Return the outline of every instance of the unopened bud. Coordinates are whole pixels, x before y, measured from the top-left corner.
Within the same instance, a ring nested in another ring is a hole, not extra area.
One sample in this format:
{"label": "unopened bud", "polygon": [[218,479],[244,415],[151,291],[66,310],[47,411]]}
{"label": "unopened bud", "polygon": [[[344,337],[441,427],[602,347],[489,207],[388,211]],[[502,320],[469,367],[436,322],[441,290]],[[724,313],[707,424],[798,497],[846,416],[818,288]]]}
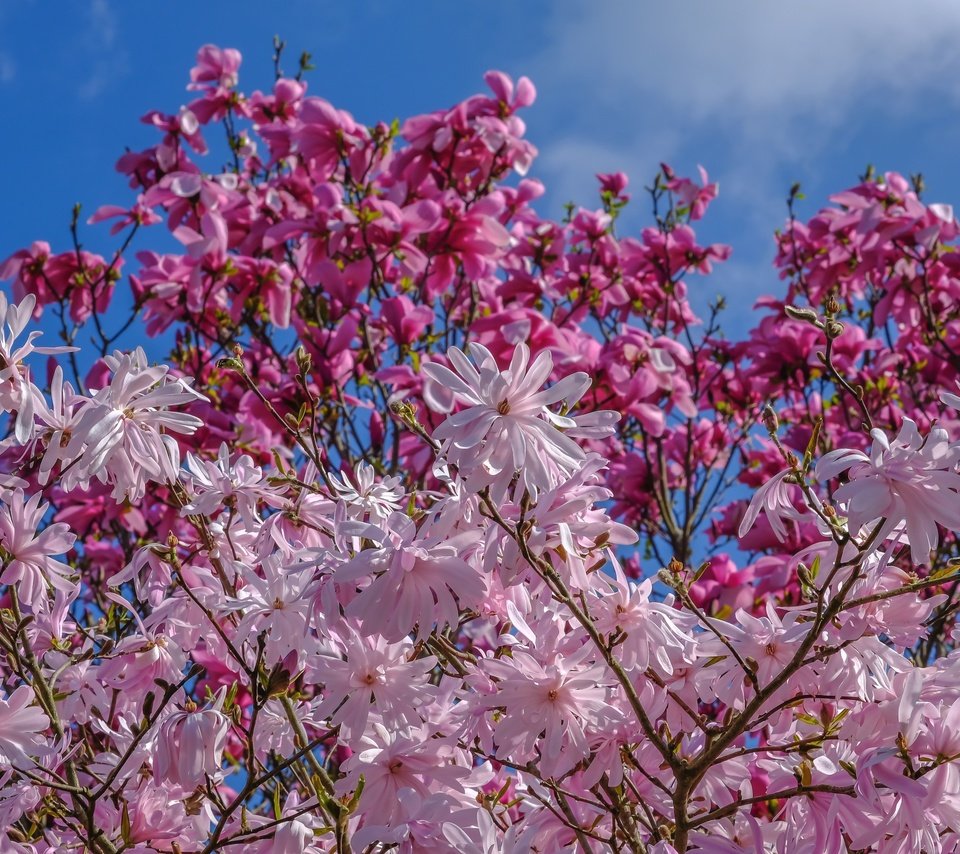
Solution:
{"label": "unopened bud", "polygon": [[831,315],[835,315],[840,312],[841,306],[834,296],[830,296],[825,303],[824,307],[827,313]]}
{"label": "unopened bud", "polygon": [[762,420],[764,425],[770,434],[775,434],[779,428],[779,419],[773,407],[768,404],[764,406],[762,413]]}
{"label": "unopened bud", "polygon": [[221,370],[226,370],[243,371],[243,364],[238,358],[223,358],[218,360],[216,364],[217,368]]}
{"label": "unopened bud", "polygon": [[305,377],[310,372],[312,365],[312,358],[309,352],[301,345],[296,349],[295,357],[299,372]]}
{"label": "unopened bud", "polygon": [[659,580],[668,586],[675,589],[677,586],[679,580],[677,576],[666,569],[662,569],[658,571],[658,576]]}
{"label": "unopened bud", "polygon": [[818,316],[814,310],[810,308],[804,308],[788,305],[783,308],[787,316],[795,320],[806,322],[818,325]]}
{"label": "unopened bud", "polygon": [[843,324],[840,321],[832,320],[825,325],[825,331],[828,338],[835,339],[842,335],[844,328]]}

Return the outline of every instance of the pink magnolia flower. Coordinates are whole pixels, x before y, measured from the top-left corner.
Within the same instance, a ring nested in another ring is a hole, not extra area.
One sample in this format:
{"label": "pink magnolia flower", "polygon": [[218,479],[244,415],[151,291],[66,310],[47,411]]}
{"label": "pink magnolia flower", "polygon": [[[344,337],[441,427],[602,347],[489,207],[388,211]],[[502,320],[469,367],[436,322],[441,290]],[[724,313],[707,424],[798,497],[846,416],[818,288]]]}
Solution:
{"label": "pink magnolia flower", "polygon": [[892,442],[879,428],[870,432],[874,441],[869,455],[861,451],[843,449],[830,452],[821,459],[816,468],[817,479],[825,481],[847,471],[848,481],[836,490],[834,498],[844,506],[852,533],[858,533],[866,526],[882,518],[878,539],[882,541],[902,526],[915,564],[926,565],[939,541],[938,525],[954,531],[960,529],[960,474],[955,470],[960,459],[960,447],[950,442],[947,432],[939,427],[933,427],[927,437],[921,436],[915,423],[904,417],[900,433]]}
{"label": "pink magnolia flower", "polygon": [[251,457],[245,454],[230,462],[230,450],[226,443],[221,443],[216,461],[203,459],[189,451],[186,460],[189,476],[189,487],[194,499],[182,509],[182,513],[209,516],[215,516],[220,509],[225,506],[236,508],[245,524],[252,527],[258,518],[257,509],[258,499],[275,506],[281,501],[278,497],[279,490],[269,485],[260,466],[255,465]]}
{"label": "pink magnolia flower", "polygon": [[571,474],[586,459],[583,450],[557,428],[576,428],[575,420],[548,410],[549,405],[560,403],[567,409],[575,405],[591,383],[585,373],[570,374],[548,389],[541,389],[553,370],[553,358],[546,350],[529,365],[529,349],[522,342],[516,348],[508,370],[501,371],[491,353],[480,344],[471,345],[477,359],[477,368],[458,347],[448,350],[447,355],[456,372],[436,363],[426,363],[422,369],[431,379],[453,391],[454,396],[467,407],[447,418],[434,432],[434,437],[441,441],[444,455],[466,475],[480,471],[502,496],[515,473],[520,472],[520,483],[533,495],[557,482],[558,477]]}
{"label": "pink magnolia flower", "polygon": [[224,695],[222,690],[216,701],[209,707],[200,710],[193,702],[188,701],[184,708],[174,712],[165,718],[158,731],[154,760],[156,777],[189,793],[209,779],[219,779],[222,757],[229,725],[228,719],[221,711]]}
{"label": "pink magnolia flower", "polygon": [[[155,690],[157,678],[170,682],[177,680],[181,675],[187,659],[178,643],[167,635],[148,630],[136,612],[131,609],[131,613],[141,633],[128,635],[118,643],[110,658],[101,665],[97,674],[99,681],[110,688],[129,693],[130,697],[143,696],[147,691]],[[112,599],[123,601],[120,597],[113,595]]]}
{"label": "pink magnolia flower", "polygon": [[784,470],[758,487],[752,497],[738,529],[739,538],[745,537],[756,521],[761,511],[764,513],[776,537],[783,543],[789,535],[784,520],[795,523],[806,520],[810,514],[796,509],[794,499],[797,488],[786,479],[791,475],[791,470]]}
{"label": "pink magnolia flower", "polygon": [[471,771],[456,761],[457,752],[450,739],[432,737],[427,727],[392,732],[379,723],[374,723],[370,734],[364,737],[359,746],[364,748],[351,756],[343,765],[345,776],[339,780],[336,786],[338,794],[347,794],[355,790],[362,775],[364,786],[359,805],[361,812],[375,807],[387,822],[401,815],[400,791],[405,788],[412,789],[422,797],[429,797],[432,790],[462,791],[464,781]]}
{"label": "pink magnolia flower", "polygon": [[9,557],[0,576],[0,584],[19,584],[19,597],[37,611],[46,605],[47,584],[66,593],[72,593],[77,586],[68,578],[74,573],[70,567],[52,556],[66,553],[72,546],[76,538],[66,523],[53,523],[38,531],[50,505],[42,503],[39,493],[26,499],[23,490],[18,488],[6,496],[0,506],[0,545]]}
{"label": "pink magnolia flower", "polygon": [[361,829],[354,834],[351,841],[359,849],[378,844],[395,844],[397,852],[460,852],[471,851],[486,854],[491,854],[498,849],[493,822],[488,813],[476,804],[467,805],[446,793],[437,793],[425,798],[413,788],[403,788],[398,791],[396,816],[392,822],[387,822],[377,815],[369,814]]}
{"label": "pink magnolia flower", "polygon": [[113,497],[136,500],[142,497],[148,480],[164,483],[177,479],[179,451],[168,431],[190,435],[203,424],[195,415],[168,411],[168,407],[205,399],[183,379],[169,377],[167,367],[148,367],[145,352],[138,347],[134,352],[105,357],[104,361],[113,373],[110,383],[92,394],[79,419],[65,453],[74,463],[74,468],[65,474],[64,483],[68,489],[78,484],[85,485],[91,477],[113,484]]}
{"label": "pink magnolia flower", "polygon": [[477,607],[484,596],[486,585],[478,569],[462,557],[478,545],[475,535],[468,532],[444,540],[419,535],[413,520],[395,513],[388,521],[389,533],[377,535],[373,530],[368,532],[378,547],[361,551],[359,555],[338,568],[334,577],[339,585],[374,576],[345,608],[346,616],[360,621],[362,634],[371,635],[378,633],[391,643],[397,643],[416,628],[418,638],[426,637],[433,629],[456,625],[460,609]]}
{"label": "pink magnolia flower", "polygon": [[50,726],[50,718],[37,706],[32,704],[35,698],[33,688],[27,685],[20,685],[7,697],[0,700],[0,767],[12,765],[29,770],[34,764],[30,756],[44,756],[54,752],[44,733]]}
{"label": "pink magnolia flower", "polygon": [[36,298],[33,294],[26,294],[18,305],[9,304],[6,293],[0,290],[0,414],[7,412],[16,412],[15,438],[23,445],[32,437],[34,426],[34,400],[38,394],[29,379],[29,374],[23,364],[25,358],[32,353],[56,354],[70,351],[77,348],[67,347],[39,347],[32,344],[42,333],[38,330],[30,332],[25,341],[19,344],[15,343],[25,330],[35,310]]}
{"label": "pink magnolia flower", "polygon": [[44,398],[37,396],[36,418],[44,428],[38,425],[35,440],[31,445],[38,444],[42,441],[46,446],[38,471],[38,482],[42,485],[46,485],[57,463],[68,463],[69,459],[66,453],[66,447],[73,429],[82,400],[75,392],[71,384],[64,381],[62,367],[57,365],[51,384],[49,406]]}
{"label": "pink magnolia flower", "polygon": [[[804,613],[801,609],[790,610],[781,618],[772,601],[768,600],[765,615],[756,617],[742,610],[735,614],[738,625],[708,618],[711,625],[726,639],[744,661],[750,660],[758,683],[762,688],[778,675],[792,658],[799,644],[810,631],[811,623],[800,621]],[[720,701],[735,708],[742,706],[747,683],[741,666],[732,656],[726,644],[714,635],[703,635],[697,651],[705,658],[716,656],[723,660],[700,672],[701,678],[710,683],[711,689]]]}
{"label": "pink magnolia flower", "polygon": [[310,622],[311,602],[310,594],[315,582],[310,573],[291,568],[281,567],[279,554],[273,554],[261,562],[262,576],[249,570],[242,574],[243,583],[236,598],[228,599],[224,609],[242,614],[236,626],[236,636],[255,645],[255,639],[262,632],[265,637],[264,656],[268,664],[277,664],[292,653],[307,654],[312,646],[307,628]]}
{"label": "pink magnolia flower", "polygon": [[575,654],[565,657],[544,649],[549,661],[544,665],[530,654],[515,648],[510,658],[484,660],[483,668],[496,682],[496,691],[479,699],[484,708],[504,710],[495,730],[498,756],[530,758],[539,750],[541,771],[548,777],[559,777],[589,755],[590,747],[585,728],[608,704],[608,677],[600,666],[586,661],[592,649],[587,644]]}
{"label": "pink magnolia flower", "polygon": [[359,462],[355,468],[352,477],[343,470],[340,477],[330,473],[329,479],[337,495],[347,506],[349,515],[353,518],[385,521],[391,514],[400,510],[405,494],[400,477],[396,476],[377,480],[374,468],[365,462]]}
{"label": "pink magnolia flower", "polygon": [[197,64],[191,69],[190,76],[191,82],[188,87],[192,90],[217,89],[227,89],[235,87],[238,81],[238,71],[242,61],[242,54],[237,50],[232,48],[222,49],[210,43],[200,48],[197,54]]}
{"label": "pink magnolia flower", "polygon": [[344,659],[323,655],[312,658],[307,675],[324,686],[323,700],[315,711],[318,716],[331,716],[330,726],[340,725],[341,736],[347,744],[353,744],[364,734],[370,713],[376,712],[384,725],[392,729],[419,726],[423,720],[419,708],[428,704],[435,692],[427,683],[427,677],[437,661],[433,656],[408,659],[413,647],[409,641],[391,644],[379,637],[367,638],[348,628],[343,634]]}
{"label": "pink magnolia flower", "polygon": [[607,580],[611,591],[599,599],[596,620],[597,628],[609,636],[621,631],[625,634],[620,661],[628,670],[645,671],[651,665],[664,677],[670,677],[676,668],[693,662],[696,644],[692,630],[695,620],[690,614],[677,610],[671,600],[664,603],[651,601],[652,580],[648,578],[638,584],[632,583],[627,580],[618,562],[613,561],[615,577]]}

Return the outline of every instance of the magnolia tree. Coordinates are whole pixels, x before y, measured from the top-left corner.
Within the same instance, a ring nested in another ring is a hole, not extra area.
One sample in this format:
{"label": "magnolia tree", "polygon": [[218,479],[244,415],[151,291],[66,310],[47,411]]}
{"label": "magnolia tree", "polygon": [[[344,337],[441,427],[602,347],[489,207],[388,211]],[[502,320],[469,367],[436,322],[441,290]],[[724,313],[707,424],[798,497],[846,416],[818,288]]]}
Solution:
{"label": "magnolia tree", "polygon": [[[955,650],[960,516],[960,230],[949,207],[923,202],[921,180],[869,173],[805,223],[796,216],[796,187],[776,247],[783,293],[759,301],[754,328],[739,340],[722,335],[722,303],[696,316],[686,296],[730,249],[698,242],[694,227],[718,192],[705,173],[690,181],[664,166],[645,193],[650,225],[621,235],[627,178],[600,174],[599,205],[546,220],[534,205],[545,187],[527,175],[536,154],[518,113],[535,99],[531,81],[488,73],[488,92],[431,114],[367,128],[282,73],[279,44],[272,90],[241,93],[238,52],[204,46],[190,75],[191,102],[174,113],[149,112],[158,142],[117,162],[133,191],[127,204],[100,208],[89,222],[112,221],[118,247],[104,257],[83,249],[78,209],[69,246],[34,243],[3,263],[8,292],[0,297],[0,406],[5,418],[0,496],[0,816],[4,852],[687,852],[932,852],[960,850],[960,661]],[[152,231],[174,252],[146,250]]]}

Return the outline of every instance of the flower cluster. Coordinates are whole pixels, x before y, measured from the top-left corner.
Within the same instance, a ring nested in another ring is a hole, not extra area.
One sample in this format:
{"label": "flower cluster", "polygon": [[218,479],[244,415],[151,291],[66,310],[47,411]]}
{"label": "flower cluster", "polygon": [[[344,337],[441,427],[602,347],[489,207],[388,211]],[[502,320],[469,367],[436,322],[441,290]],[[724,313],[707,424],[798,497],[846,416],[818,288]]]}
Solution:
{"label": "flower cluster", "polygon": [[[599,175],[600,205],[550,221],[533,207],[543,194],[520,112],[535,101],[531,81],[488,73],[487,92],[435,113],[368,127],[309,91],[301,73],[248,95],[240,90],[240,52],[206,45],[189,77],[190,104],[143,117],[160,139],[119,159],[135,198],[95,212],[124,241],[110,263],[75,246],[58,253],[39,241],[2,264],[11,292],[0,294],[0,805],[4,852],[152,852],[685,852],[954,851],[960,843],[960,662],[956,627],[960,514],[960,377],[958,227],[948,206],[928,204],[900,175],[869,175],[805,224],[795,213],[778,237],[776,260],[787,294],[760,301],[758,322],[742,341],[724,337],[719,303],[700,319],[687,301],[688,284],[728,257],[729,247],[700,244],[694,229],[719,191],[703,169],[695,181],[664,165],[650,187],[655,224],[621,235],[627,176]],[[137,252],[127,301],[115,300],[127,246],[164,226],[181,250]],[[37,345],[51,310],[68,341],[92,342],[92,350]],[[211,168],[206,137],[225,127],[232,164]]]}

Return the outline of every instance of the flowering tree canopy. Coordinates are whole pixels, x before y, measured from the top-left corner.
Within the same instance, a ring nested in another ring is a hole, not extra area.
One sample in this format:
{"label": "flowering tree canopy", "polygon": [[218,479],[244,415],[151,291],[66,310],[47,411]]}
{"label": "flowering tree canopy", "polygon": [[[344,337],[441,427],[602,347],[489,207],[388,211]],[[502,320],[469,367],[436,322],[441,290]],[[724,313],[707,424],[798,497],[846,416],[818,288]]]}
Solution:
{"label": "flowering tree canopy", "polygon": [[645,192],[650,224],[623,234],[628,178],[600,174],[598,204],[544,219],[521,111],[535,100],[533,83],[489,72],[486,92],[434,113],[367,127],[280,71],[268,91],[241,92],[238,51],[204,46],[190,75],[191,102],[172,113],[147,113],[157,144],[119,158],[132,195],[91,215],[120,242],[104,257],[84,249],[78,209],[66,247],[38,241],[1,263],[0,311],[0,823],[4,852],[621,852],[932,852],[960,850],[960,665],[956,616],[960,601],[960,230],[950,206],[924,202],[922,180],[871,171],[805,222],[795,186],[775,246],[781,293],[761,299],[747,335],[724,335],[722,299],[697,315],[687,297],[731,250],[701,243],[694,229],[719,191],[703,170],[692,180],[663,165]]}

